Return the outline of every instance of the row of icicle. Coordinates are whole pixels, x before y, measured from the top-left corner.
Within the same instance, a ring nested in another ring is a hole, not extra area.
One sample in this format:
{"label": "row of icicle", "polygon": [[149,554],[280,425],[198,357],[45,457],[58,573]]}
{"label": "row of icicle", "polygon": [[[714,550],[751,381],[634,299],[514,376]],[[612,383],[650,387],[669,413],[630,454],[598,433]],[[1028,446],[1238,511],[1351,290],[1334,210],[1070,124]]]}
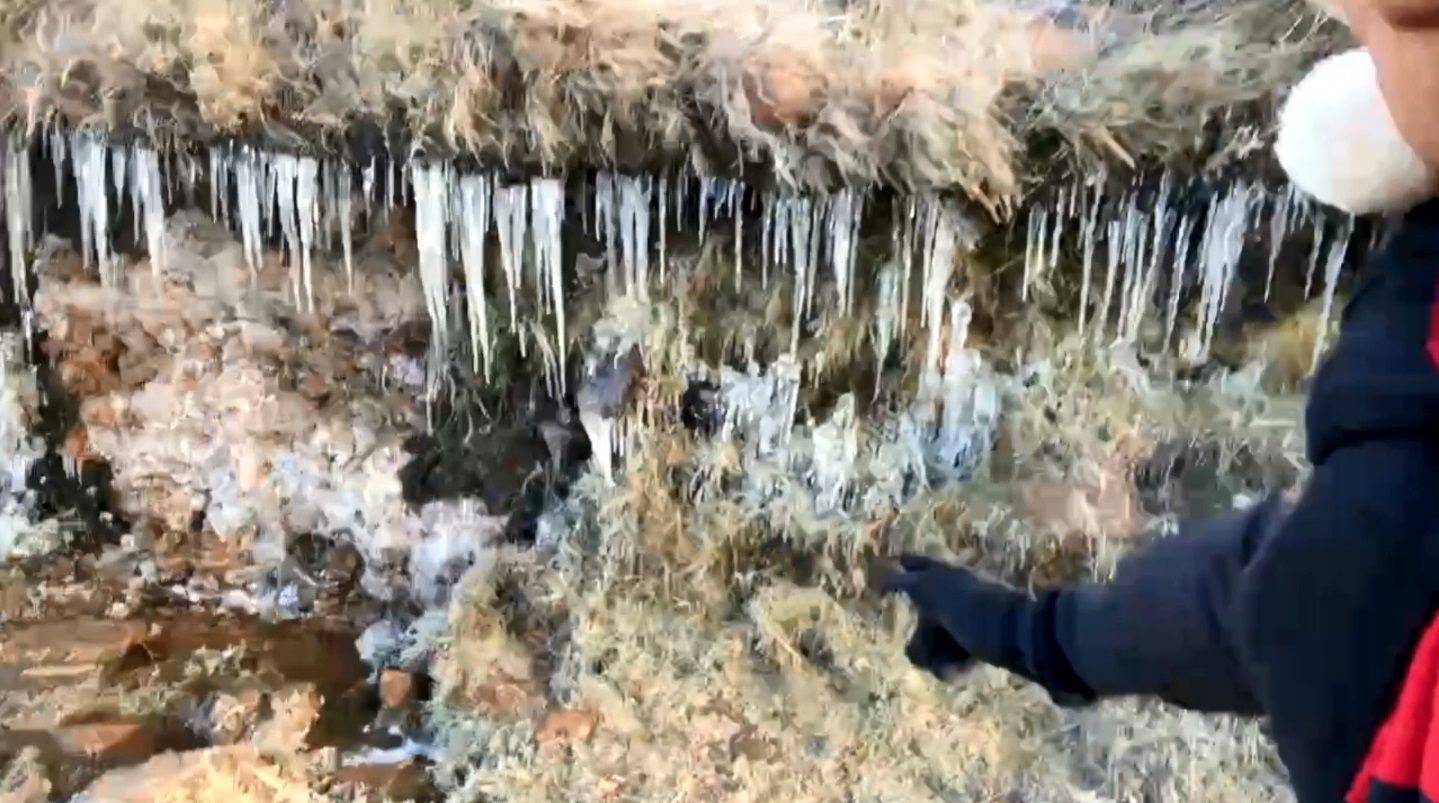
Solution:
{"label": "row of icicle", "polygon": [[[540,177],[512,184],[491,173],[463,173],[447,162],[374,160],[363,166],[230,144],[208,149],[210,214],[238,233],[248,267],[258,272],[266,240],[283,241],[297,307],[313,309],[313,251],[338,247],[352,285],[355,218],[381,219],[397,207],[413,203],[420,272],[437,353],[444,353],[451,324],[450,263],[457,262],[465,277],[463,296],[474,368],[489,378],[495,353],[486,292],[486,245],[494,229],[511,332],[518,332],[518,297],[528,265],[536,312],[553,326],[542,347],[553,384],[563,392],[567,345],[560,231],[566,215],[566,185],[560,178]],[[1248,237],[1268,210],[1269,284],[1284,240],[1307,221],[1315,227],[1307,285],[1321,266],[1326,317],[1353,230],[1352,219],[1326,229],[1328,218],[1290,192],[1274,193],[1240,181],[1212,195],[1206,210],[1185,211],[1167,174],[1154,194],[1135,188],[1119,197],[1107,197],[1103,182],[1072,185],[1028,214],[1021,299],[1056,268],[1066,247],[1082,267],[1077,327],[1095,341],[1135,342],[1148,313],[1162,316],[1162,349],[1173,346],[1182,289],[1198,286],[1198,325],[1183,347],[1192,357],[1207,355]],[[735,288],[743,287],[746,218],[758,218],[759,282],[767,290],[776,269],[793,275],[791,352],[798,350],[802,322],[823,308],[841,316],[853,312],[866,192],[854,188],[818,196],[756,191],[740,182],[681,171],[635,176],[601,172],[580,181],[582,226],[605,247],[606,283],[611,293],[647,297],[653,256],[660,282],[667,280],[669,234],[694,225],[701,240],[725,216],[733,228]],[[178,187],[192,204],[203,168],[190,154],[110,141],[100,132],[48,129],[41,143],[61,183],[68,163],[78,199],[84,261],[109,285],[119,279],[109,237],[118,206],[128,194],[137,241],[142,234],[156,272],[165,269],[165,207]],[[873,331],[879,360],[906,334],[915,268],[919,271],[919,322],[927,331],[927,363],[932,369],[942,358],[940,334],[957,255],[974,242],[974,231],[956,205],[916,196],[894,203],[891,242],[894,258],[878,271]],[[0,169],[14,300],[27,302],[25,259],[35,243],[29,142],[14,135],[4,140]],[[816,278],[823,269],[834,282],[833,306],[816,306]],[[1105,264],[1098,264],[1099,243],[1105,243]]]}
{"label": "row of icicle", "polygon": [[[1269,300],[1283,244],[1306,224],[1312,230],[1304,293],[1311,296],[1317,267],[1323,264],[1321,312],[1313,359],[1318,363],[1335,292],[1356,225],[1352,217],[1326,214],[1291,188],[1275,193],[1241,180],[1211,194],[1204,210],[1184,210],[1179,203],[1179,189],[1167,172],[1151,197],[1136,186],[1106,207],[1103,186],[1078,184],[1058,191],[1052,201],[1032,208],[1028,220],[1020,298],[1027,301],[1032,287],[1058,265],[1063,242],[1076,249],[1082,270],[1077,316],[1079,334],[1097,343],[1132,344],[1139,340],[1147,313],[1161,315],[1159,347],[1167,352],[1175,343],[1182,290],[1196,285],[1199,293],[1196,327],[1181,348],[1187,358],[1201,360],[1208,356],[1218,322],[1226,305],[1251,233],[1261,231],[1267,241],[1267,268],[1263,299]],[[1100,242],[1105,244],[1102,277],[1096,275]],[[1269,215],[1267,231],[1259,228],[1265,213]]]}

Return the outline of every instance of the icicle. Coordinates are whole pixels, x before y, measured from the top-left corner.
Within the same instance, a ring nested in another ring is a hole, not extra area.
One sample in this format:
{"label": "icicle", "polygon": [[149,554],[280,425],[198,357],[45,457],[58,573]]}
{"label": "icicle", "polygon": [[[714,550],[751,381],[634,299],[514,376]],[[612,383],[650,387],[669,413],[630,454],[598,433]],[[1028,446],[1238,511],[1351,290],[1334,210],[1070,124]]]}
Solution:
{"label": "icicle", "polygon": [[[240,223],[242,248],[253,279],[263,264],[262,246],[263,242],[262,205],[261,200],[264,182],[258,157],[249,147],[243,147],[234,165],[237,210]],[[265,205],[269,205],[269,197],[265,196]]]}
{"label": "icicle", "polygon": [[33,193],[28,144],[17,134],[6,138],[3,167],[4,193],[4,209],[9,248],[13,300],[23,307],[28,307],[29,301],[27,252],[32,245]]}
{"label": "icicle", "polygon": [[386,193],[386,205],[387,213],[392,212],[396,205],[396,195],[398,180],[398,170],[397,163],[393,157],[388,160],[387,170]]}
{"label": "icicle", "polygon": [[593,193],[588,174],[584,172],[580,172],[577,179],[579,185],[579,189],[575,205],[580,211],[580,227],[581,231],[591,236],[595,236],[595,232],[592,228],[592,211],[594,202]]}
{"label": "icicle", "polygon": [[958,223],[956,217],[958,213],[939,201],[928,201],[927,217],[929,221],[927,236],[928,247],[923,255],[923,268],[924,278],[922,304],[929,337],[923,376],[932,383],[938,380],[940,340],[947,290],[953,270],[954,255],[958,242]]}
{"label": "icicle", "polygon": [[362,169],[362,187],[361,191],[364,198],[366,221],[367,225],[373,226],[374,216],[372,206],[375,200],[375,189],[377,166],[377,158],[372,155],[369,165]]}
{"label": "icicle", "polygon": [[277,228],[280,224],[280,219],[276,202],[278,175],[275,168],[275,158],[270,154],[259,150],[256,154],[258,174],[261,180],[261,204],[260,209],[267,237],[274,238],[277,232]]}
{"label": "icicle", "polygon": [[230,187],[234,182],[234,172],[233,147],[230,147],[222,157],[221,164],[221,179],[222,183],[219,192],[221,216],[226,230],[234,228],[230,192]]}
{"label": "icicle", "polygon": [[1172,262],[1172,266],[1163,340],[1163,349],[1166,353],[1169,349],[1176,323],[1178,310],[1195,223],[1194,217],[1186,215],[1179,222],[1176,244],[1176,257]]}
{"label": "icicle", "polygon": [[335,176],[336,212],[339,218],[339,223],[342,253],[347,280],[347,288],[350,293],[354,293],[353,250],[352,173],[348,163],[341,161],[336,169]]}
{"label": "icicle", "polygon": [[1324,218],[1316,214],[1313,221],[1314,225],[1313,241],[1306,276],[1304,290],[1304,299],[1311,298],[1314,277],[1323,248],[1325,231]]}
{"label": "icicle", "polygon": [[678,231],[684,232],[684,211],[687,207],[690,182],[690,175],[687,167],[683,167],[676,173],[676,185],[674,214]]}
{"label": "icicle", "polygon": [[140,240],[144,216],[144,208],[141,173],[141,165],[138,157],[138,146],[132,146],[129,161],[129,168],[126,175],[128,183],[128,191],[131,203],[133,236],[136,241]]}
{"label": "icicle", "polygon": [[648,176],[618,176],[615,180],[619,195],[619,206],[618,219],[620,239],[623,247],[622,261],[625,293],[630,296],[642,299],[648,298],[649,247],[652,182]]}
{"label": "icicle", "polygon": [[316,227],[318,219],[318,178],[319,164],[315,158],[301,157],[296,160],[296,181],[295,200],[301,250],[301,274],[305,295],[305,309],[314,312],[314,305],[312,252],[316,242]]}
{"label": "icicle", "polygon": [[773,256],[771,252],[775,221],[775,208],[773,191],[763,190],[761,218],[761,268],[762,290],[767,291],[770,265]]}
{"label": "icicle", "polygon": [[737,294],[741,291],[743,256],[743,224],[744,216],[741,207],[744,191],[744,187],[736,182],[734,186],[736,196],[731,203],[735,228],[734,247],[735,277],[735,290]]}
{"label": "icicle", "polygon": [[[523,264],[523,254],[527,223],[527,189],[525,185],[500,186],[497,179],[493,187],[493,207],[501,248],[501,262],[509,294],[511,331],[518,331],[516,319],[517,296]],[[521,336],[520,342],[523,355],[525,338]]]}
{"label": "icicle", "polygon": [[292,294],[296,305],[303,310],[304,276],[300,261],[301,244],[296,202],[296,181],[299,171],[298,158],[289,154],[278,154],[273,157],[270,173],[273,177],[272,188],[277,217],[286,245],[291,275]]}
{"label": "icicle", "polygon": [[127,168],[127,152],[124,147],[117,145],[112,145],[110,151],[112,184],[117,200],[117,206],[123,207],[128,175]]}
{"label": "icicle", "polygon": [[812,312],[815,308],[815,294],[817,286],[817,273],[821,259],[824,232],[823,223],[825,211],[828,203],[827,199],[819,198],[813,200],[810,207],[809,239],[805,258],[810,267],[808,274],[808,286],[806,292],[805,309]]}
{"label": "icicle", "polygon": [[830,267],[835,282],[840,312],[847,315],[851,312],[853,300],[854,264],[854,243],[857,233],[855,229],[855,207],[863,202],[854,190],[846,189],[831,196],[826,210],[825,221]]}
{"label": "icicle", "polygon": [[164,203],[173,205],[173,192],[175,177],[178,172],[175,167],[176,158],[173,143],[168,146],[157,146],[158,159]]}
{"label": "icicle", "polygon": [[897,270],[892,263],[881,271],[878,280],[878,296],[873,324],[875,353],[876,358],[874,398],[878,399],[882,384],[884,363],[893,345],[898,328],[899,307],[900,303]]}
{"label": "icicle", "polygon": [[323,233],[325,250],[333,252],[335,231],[338,227],[337,215],[338,205],[336,171],[336,165],[334,161],[326,159],[319,162],[319,230]]}
{"label": "icicle", "polygon": [[478,373],[483,365],[483,375],[487,383],[491,377],[492,346],[489,330],[487,303],[485,292],[485,243],[491,223],[490,198],[490,180],[484,175],[467,175],[459,179],[459,208],[454,211],[454,223],[461,231],[461,261],[465,277],[473,366]]}
{"label": "icicle", "polygon": [[1158,279],[1160,261],[1169,255],[1168,243],[1178,219],[1170,207],[1170,196],[1172,188],[1172,175],[1166,170],[1161,179],[1158,197],[1151,218],[1153,226],[1149,233],[1149,257],[1137,295],[1131,306],[1131,316],[1128,338],[1132,341],[1140,337],[1145,315],[1152,304]]}
{"label": "icicle", "polygon": [[198,167],[196,161],[188,154],[184,154],[183,186],[185,202],[188,207],[196,207],[196,187],[198,175]]}
{"label": "icicle", "polygon": [[[1120,323],[1119,337],[1126,342],[1132,342],[1135,338],[1148,301],[1146,287],[1151,278],[1153,259],[1147,259],[1151,227],[1142,224],[1147,213],[1137,211],[1136,229],[1131,233],[1136,239],[1131,257],[1132,270],[1126,270],[1133,280],[1128,282],[1129,292],[1124,307],[1126,311]],[[1156,230],[1162,221],[1156,217],[1155,222]]]}
{"label": "icicle", "polygon": [[1061,191],[1060,199],[1054,213],[1053,226],[1049,254],[1044,269],[1047,275],[1055,269],[1058,263],[1060,247],[1063,231],[1063,211],[1065,203],[1063,192]]}
{"label": "icicle", "polygon": [[1120,220],[1113,220],[1108,225],[1106,254],[1107,262],[1104,290],[1100,307],[1094,321],[1094,335],[1096,343],[1102,341],[1107,324],[1114,293],[1116,277],[1121,259],[1124,242],[1123,237],[1124,226]]}
{"label": "icicle", "polygon": [[54,184],[57,208],[64,209],[64,183],[63,179],[67,145],[66,137],[57,125],[52,125],[47,131],[46,138],[54,171]]}
{"label": "icicle", "polygon": [[1121,285],[1119,291],[1119,307],[1116,325],[1116,340],[1122,339],[1125,333],[1137,277],[1139,258],[1136,253],[1140,245],[1140,238],[1143,228],[1140,223],[1137,193],[1131,193],[1123,219],[1121,261],[1123,271]]}
{"label": "icicle", "polygon": [[916,224],[918,213],[918,207],[916,199],[912,197],[907,200],[901,223],[901,242],[900,255],[902,271],[899,328],[901,341],[907,334],[908,309],[911,289],[916,241]]}
{"label": "icicle", "polygon": [[1316,370],[1323,352],[1335,293],[1339,277],[1355,226],[1355,219],[1347,215],[1331,246],[1325,267],[1323,292],[1320,315],[1315,329],[1315,344],[1311,364],[1311,371]]}
{"label": "icicle", "polygon": [[[413,168],[413,179],[415,186],[415,224],[419,264],[419,275],[431,321],[431,354],[440,357],[447,353],[448,324],[448,268],[446,258],[446,230],[449,217],[450,176],[447,163],[421,163]],[[438,367],[432,364],[432,371]]]}
{"label": "icicle", "polygon": [[1093,265],[1097,236],[1097,219],[1098,199],[1096,195],[1096,202],[1081,227],[1082,271],[1078,320],[1078,336],[1083,339],[1087,321]]}
{"label": "icicle", "polygon": [[208,149],[210,180],[210,212],[212,220],[219,220],[219,197],[223,190],[223,165],[220,146],[212,145]]}
{"label": "icicle", "polygon": [[717,180],[713,178],[701,176],[699,180],[700,188],[698,222],[699,242],[703,243],[706,239],[707,227]]}
{"label": "icicle", "polygon": [[659,229],[658,233],[660,282],[662,286],[666,283],[667,271],[667,240],[669,179],[667,173],[661,173],[658,179],[659,188],[657,204],[659,215]]}
{"label": "icicle", "polygon": [[1036,210],[1032,209],[1027,221],[1026,240],[1026,245],[1021,283],[1021,302],[1027,302],[1030,287],[1035,277],[1038,260],[1037,254],[1043,234],[1043,210]]}
{"label": "icicle", "polygon": [[1200,357],[1207,356],[1212,343],[1214,330],[1223,311],[1245,240],[1245,228],[1250,200],[1250,190],[1246,184],[1240,183],[1234,187],[1214,209],[1210,216],[1200,263],[1202,272],[1201,303]]}
{"label": "icicle", "polygon": [[803,198],[788,199],[788,221],[790,225],[790,245],[795,273],[795,296],[793,304],[793,325],[790,353],[797,353],[802,322],[808,310],[809,287],[814,283],[815,260],[810,244],[812,240],[811,231],[814,220],[813,211],[815,204],[811,199]]}
{"label": "icicle", "polygon": [[943,407],[935,444],[940,464],[949,471],[971,463],[977,450],[984,448],[977,440],[977,435],[986,430],[992,406],[980,403],[979,389],[975,387],[976,357],[966,346],[972,311],[966,300],[958,299],[950,304],[950,338],[944,362],[941,395]]}
{"label": "icicle", "polygon": [[159,167],[159,156],[155,150],[137,145],[132,154],[132,198],[136,199],[134,203],[136,218],[142,217],[147,246],[154,275],[158,277],[165,266],[165,242],[164,231],[165,219],[163,201],[162,179]]}
{"label": "icicle", "polygon": [[603,235],[606,247],[606,287],[611,298],[623,291],[619,270],[617,242],[619,233],[617,229],[618,225],[616,197],[616,177],[608,172],[599,172],[596,176],[595,199],[594,197],[596,237]]}
{"label": "icicle", "polygon": [[1275,206],[1271,214],[1269,232],[1269,256],[1264,295],[1265,302],[1269,300],[1279,256],[1287,233],[1289,211],[1293,196],[1289,192],[1276,197]]}
{"label": "icicle", "polygon": [[[535,245],[535,260],[542,280],[547,279],[552,309],[556,323],[557,372],[560,395],[564,394],[566,387],[567,342],[562,277],[561,231],[564,212],[564,186],[561,180],[554,178],[536,178],[531,180],[532,229]],[[643,219],[643,231],[636,222],[637,236],[643,235],[647,241],[649,222],[649,194],[646,188],[641,211],[635,216]]]}
{"label": "icicle", "polygon": [[112,271],[108,237],[109,227],[108,193],[110,187],[106,179],[106,170],[108,151],[104,138],[95,132],[78,131],[73,134],[72,149],[72,164],[77,186],[77,196],[81,222],[83,259],[86,266],[96,265],[105,286],[113,286],[117,278]]}

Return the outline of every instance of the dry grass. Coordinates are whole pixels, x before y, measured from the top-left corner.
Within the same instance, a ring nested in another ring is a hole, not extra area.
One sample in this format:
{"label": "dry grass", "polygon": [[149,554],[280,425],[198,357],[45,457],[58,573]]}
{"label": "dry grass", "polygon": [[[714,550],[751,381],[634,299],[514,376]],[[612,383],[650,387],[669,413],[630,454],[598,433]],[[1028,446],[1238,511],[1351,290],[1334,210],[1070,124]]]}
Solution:
{"label": "dry grass", "polygon": [[0,9],[0,122],[27,130],[53,122],[145,133],[167,142],[255,136],[282,148],[356,148],[365,160],[383,140],[394,151],[456,152],[531,171],[581,165],[635,168],[682,160],[709,174],[746,162],[782,184],[811,188],[850,182],[960,191],[997,216],[1008,211],[1026,174],[1018,142],[1046,132],[1115,161],[1209,150],[1198,137],[1225,107],[1264,99],[1283,89],[1327,40],[1313,33],[1301,5],[1215,0],[1182,11],[1094,13],[1089,35],[1057,31],[1001,3],[873,0],[832,9],[801,0],[766,2],[571,0],[460,4],[415,0],[305,0],[274,13],[242,0],[56,0],[5,0]]}
{"label": "dry grass", "polygon": [[[1190,441],[1214,447],[1221,461],[1244,449],[1278,464],[1297,459],[1293,401],[1261,393],[1255,370],[1185,387],[1067,343],[1061,326],[1048,338],[1055,346],[1008,389],[1001,455],[967,483],[935,482],[894,497],[878,493],[883,477],[861,467],[852,503],[823,511],[803,454],[824,418],[795,427],[790,461],[755,457],[742,441],[698,440],[665,413],[683,356],[705,350],[685,340],[707,330],[709,309],[680,304],[688,282],[676,282],[680,297],[656,297],[645,336],[656,351],[638,403],[623,474],[613,485],[590,473],[564,511],[569,537],[555,555],[516,554],[465,579],[466,594],[453,610],[444,666],[463,655],[482,656],[462,663],[496,669],[470,689],[525,675],[523,703],[507,710],[443,703],[431,711],[449,752],[437,771],[453,800],[702,801],[927,801],[1007,799],[1236,801],[1286,799],[1282,774],[1256,723],[1194,715],[1147,702],[1121,701],[1074,713],[1053,708],[1039,690],[996,671],[978,670],[955,685],[942,685],[908,667],[901,652],[913,618],[908,608],[875,598],[871,575],[883,556],[904,548],[950,555],[1022,581],[1105,574],[1134,534],[1111,525],[1046,532],[1036,525],[1025,489],[1039,483],[1134,490],[1136,468],[1163,443]],[[582,720],[587,726],[567,738],[543,734],[539,707]],[[861,428],[861,454],[870,454],[887,436],[871,422]],[[544,664],[543,680],[499,666],[531,668]],[[854,351],[870,348],[862,339],[842,340]]]}

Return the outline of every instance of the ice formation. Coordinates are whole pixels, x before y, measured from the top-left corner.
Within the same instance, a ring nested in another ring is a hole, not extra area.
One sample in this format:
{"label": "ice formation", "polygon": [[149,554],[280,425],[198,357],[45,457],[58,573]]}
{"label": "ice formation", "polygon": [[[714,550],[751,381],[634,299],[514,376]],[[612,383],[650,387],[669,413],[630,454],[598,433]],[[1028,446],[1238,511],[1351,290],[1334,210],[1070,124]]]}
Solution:
{"label": "ice formation", "polygon": [[[236,144],[214,144],[202,160],[143,142],[116,145],[95,132],[47,133],[41,147],[74,181],[81,225],[79,253],[109,291],[141,299],[157,286],[141,284],[110,246],[112,230],[126,200],[154,272],[214,290],[229,311],[222,315],[201,304],[188,325],[210,327],[194,343],[168,342],[168,349],[231,349],[233,340],[276,328],[260,314],[238,324],[243,293],[259,292],[273,308],[273,280],[281,275],[292,311],[332,322],[344,296],[366,311],[347,322],[367,343],[411,314],[429,320],[429,363],[395,352],[374,363],[378,377],[404,391],[435,391],[445,361],[465,351],[475,375],[493,382],[502,348],[542,362],[549,393],[561,398],[577,376],[577,417],[593,443],[597,473],[615,479],[629,438],[623,408],[634,368],[626,356],[643,338],[571,354],[572,345],[604,328],[572,334],[568,296],[585,282],[567,277],[564,266],[591,259],[563,252],[567,194],[603,250],[603,278],[612,309],[639,320],[673,272],[669,239],[675,231],[731,237],[734,288],[742,292],[747,262],[764,292],[788,280],[789,348],[757,358],[753,337],[741,337],[745,356],[734,365],[692,366],[718,377],[723,440],[742,441],[750,460],[777,462],[813,486],[824,512],[840,512],[858,486],[844,475],[870,471],[894,487],[945,474],[962,475],[978,463],[997,424],[1002,384],[966,340],[971,311],[959,270],[978,235],[954,202],[926,195],[893,200],[888,253],[877,270],[861,251],[870,190],[856,186],[818,195],[755,187],[690,171],[511,179],[433,159],[388,159],[363,165]],[[1019,294],[1025,300],[1059,275],[1062,255],[1074,254],[1079,275],[1077,325],[1082,340],[1167,352],[1177,330],[1186,329],[1189,357],[1207,355],[1230,297],[1249,232],[1269,232],[1267,292],[1280,258],[1281,241],[1307,220],[1319,230],[1328,225],[1290,190],[1270,194],[1239,181],[1210,194],[1206,207],[1168,175],[1116,191],[1102,181],[1061,186],[1026,216]],[[283,533],[291,525],[257,501],[266,497],[239,480],[251,466],[213,464],[192,476],[194,454],[218,455],[214,431],[189,441],[175,429],[230,409],[234,397],[271,393],[255,366],[240,360],[213,382],[218,395],[175,398],[180,375],[158,376],[130,392],[144,444],[97,427],[99,449],[150,455],[192,492],[204,488],[205,513],[219,530]],[[303,520],[352,521],[319,528],[326,534],[363,531],[366,543],[410,543],[427,529],[419,519],[400,514],[394,488],[374,479],[394,470],[404,450],[379,444],[380,419],[356,409],[349,434],[307,421],[319,451],[269,454],[274,499],[305,499],[322,511]],[[914,398],[888,414],[881,438],[852,440],[852,398],[815,425],[798,422],[800,391],[812,371],[802,348],[809,334],[864,309],[876,365],[876,399],[886,359],[907,354],[911,326],[918,326],[919,386]],[[11,136],[0,162],[12,287],[23,303],[34,216],[27,141]],[[414,203],[416,271],[389,300],[366,272],[358,232],[374,233],[404,203]],[[188,212],[166,220],[172,186],[191,193],[208,171],[212,225],[235,232],[239,243],[195,257],[197,222]],[[1346,223],[1334,238],[1314,245],[1315,270],[1322,260],[1326,310],[1333,298],[1353,227]],[[372,441],[362,465],[325,450],[356,438]],[[338,479],[319,470],[327,461],[354,473]],[[297,421],[314,417],[280,393]],[[905,468],[864,468],[882,455]],[[285,260],[267,262],[267,248],[279,244]],[[255,447],[230,443],[224,454],[242,455]],[[389,305],[383,321],[363,319]]]}
{"label": "ice formation", "polygon": [[21,557],[46,553],[60,544],[57,522],[40,522],[33,510],[32,494],[28,486],[31,467],[45,454],[45,443],[31,431],[41,403],[34,367],[25,360],[25,343],[17,332],[0,332],[0,563],[10,557]]}
{"label": "ice formation", "polygon": [[[242,247],[216,226],[187,212],[171,217],[165,234],[170,273],[183,278],[183,293],[161,293],[143,262],[124,272],[119,287],[103,288],[86,278],[48,275],[36,300],[36,311],[64,361],[85,354],[86,343],[69,339],[100,331],[125,344],[132,369],[102,381],[119,384],[114,391],[87,399],[80,411],[92,449],[111,463],[120,511],[134,521],[154,520],[170,531],[188,531],[196,514],[216,536],[246,545],[258,567],[274,567],[284,560],[288,540],[303,533],[352,544],[364,558],[364,589],[380,599],[411,598],[430,605],[442,597],[449,568],[480,558],[500,524],[478,501],[462,499],[413,511],[403,498],[399,469],[409,458],[404,434],[421,426],[414,408],[403,401],[424,387],[380,393],[376,387],[393,360],[382,345],[385,333],[425,316],[425,298],[415,275],[396,276],[376,267],[356,271],[353,295],[343,267],[318,260],[313,264],[314,306],[328,326],[298,385],[286,386],[275,368],[293,336],[286,324],[299,310],[288,279],[263,275],[255,296]],[[344,338],[357,338],[360,347],[351,359],[332,352]],[[346,391],[373,382],[371,395]],[[272,604],[284,608],[284,588]]]}
{"label": "ice formation", "polygon": [[0,178],[4,186],[3,203],[9,249],[9,260],[11,279],[11,300],[23,303],[28,299],[28,270],[27,253],[33,243],[31,225],[34,215],[32,205],[33,192],[30,171],[29,153],[25,143],[17,134],[5,138],[3,158],[0,162]]}

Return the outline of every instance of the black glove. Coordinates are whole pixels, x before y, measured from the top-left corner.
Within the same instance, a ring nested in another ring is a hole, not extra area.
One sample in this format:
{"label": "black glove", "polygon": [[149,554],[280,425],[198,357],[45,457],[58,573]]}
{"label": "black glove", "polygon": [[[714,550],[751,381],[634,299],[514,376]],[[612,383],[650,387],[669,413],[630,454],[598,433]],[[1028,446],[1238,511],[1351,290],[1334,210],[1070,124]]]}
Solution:
{"label": "black glove", "polygon": [[1095,694],[1075,675],[1054,638],[1054,591],[1037,599],[1000,583],[985,580],[968,570],[922,556],[906,555],[899,558],[903,571],[890,574],[883,583],[884,593],[904,593],[917,606],[919,622],[905,652],[910,662],[944,680],[965,668],[974,659],[1005,669],[1044,686],[1059,704],[1079,704],[1091,701]]}

